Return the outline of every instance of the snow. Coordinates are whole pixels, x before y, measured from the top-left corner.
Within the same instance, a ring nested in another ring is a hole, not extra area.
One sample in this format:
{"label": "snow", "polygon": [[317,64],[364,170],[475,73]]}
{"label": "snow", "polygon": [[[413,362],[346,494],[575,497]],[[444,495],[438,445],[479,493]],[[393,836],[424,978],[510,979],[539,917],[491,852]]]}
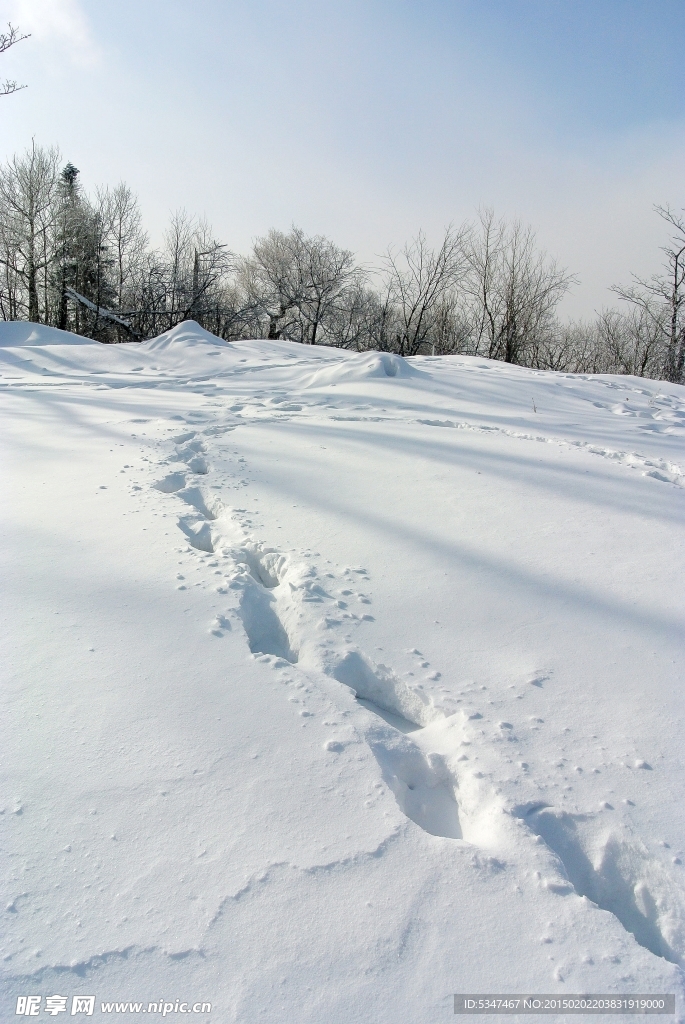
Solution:
{"label": "snow", "polygon": [[211,1001],[213,1021],[422,1022],[453,1018],[453,993],[676,993],[679,1020],[685,1020],[685,843],[682,667],[684,639],[685,392],[677,386],[634,378],[543,373],[467,357],[403,358],[263,341],[224,344],[190,322],[148,343],[104,346],[37,325],[0,323],[2,461],[3,841],[3,1019],[13,1019],[17,995],[96,993],[98,1001]]}

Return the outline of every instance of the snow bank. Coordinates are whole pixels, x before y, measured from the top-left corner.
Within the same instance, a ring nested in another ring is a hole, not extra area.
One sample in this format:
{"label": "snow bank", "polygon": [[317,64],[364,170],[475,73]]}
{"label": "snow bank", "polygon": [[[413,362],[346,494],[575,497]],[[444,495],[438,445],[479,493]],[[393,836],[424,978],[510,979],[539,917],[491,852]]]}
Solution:
{"label": "snow bank", "polygon": [[69,332],[61,331],[55,328],[23,321],[17,322],[0,321],[0,347],[40,347],[65,345],[74,346],[91,346],[99,344],[90,339],[84,338]]}
{"label": "snow bank", "polygon": [[40,325],[21,323],[0,323],[0,348],[5,354],[5,361],[44,376],[85,379],[95,375],[105,377],[108,386],[127,386],[134,383],[138,374],[141,380],[157,379],[161,376],[203,376],[231,365],[230,347],[192,321],[188,321],[152,340],[140,343],[105,344]]}

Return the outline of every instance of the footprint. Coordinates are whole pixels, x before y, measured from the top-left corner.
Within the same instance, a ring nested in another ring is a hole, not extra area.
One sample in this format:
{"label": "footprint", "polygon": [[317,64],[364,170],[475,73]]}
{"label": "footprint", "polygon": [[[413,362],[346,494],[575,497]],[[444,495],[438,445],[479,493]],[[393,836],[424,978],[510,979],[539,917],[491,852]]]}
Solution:
{"label": "footprint", "polygon": [[271,550],[261,551],[257,549],[246,547],[240,551],[240,558],[247,566],[250,574],[255,581],[267,589],[273,589],[281,583],[281,575],[285,562],[285,557],[277,552]]}
{"label": "footprint", "polygon": [[207,521],[199,522],[195,519],[187,517],[181,517],[178,521],[178,526],[188,539],[191,545],[197,549],[209,553],[213,553],[215,549],[211,527]]}
{"label": "footprint", "polygon": [[206,475],[208,472],[208,467],[206,462],[202,455],[196,455],[187,462],[188,467],[191,471],[193,473],[200,475]]}
{"label": "footprint", "polygon": [[[378,720],[367,738],[385,779],[403,813],[430,835],[453,839],[463,838],[455,793],[455,781],[440,753],[426,752],[410,738],[434,720],[445,718],[427,695],[398,678],[390,668],[376,664],[359,650],[332,651],[316,631],[322,619],[318,608],[329,603],[339,609],[331,587],[324,587],[314,566],[304,563],[295,565],[279,551],[245,543],[245,537],[233,537],[232,552],[238,571],[231,588],[240,592],[237,613],[244,629],[250,651],[256,655],[266,655],[295,666],[304,641],[307,664],[313,662],[327,675],[353,689],[360,704]],[[227,546],[226,530],[230,525],[225,515],[217,529],[216,520],[225,510],[217,498],[207,496],[199,486],[187,486],[185,473],[168,474],[157,486],[166,493],[174,493],[195,513],[179,517],[178,526],[194,548],[212,554],[220,544]],[[176,452],[194,472],[200,459],[204,463],[202,442],[180,434],[185,446]],[[208,630],[219,638],[230,626],[227,620],[217,617]],[[369,573],[358,565],[343,572],[341,583],[349,575],[367,578]],[[357,595],[367,603],[366,595]]]}
{"label": "footprint", "polygon": [[[244,520],[230,542],[224,533],[239,521],[235,512],[228,518],[220,502],[193,485],[187,487],[185,472],[170,473],[153,485],[164,493],[177,494],[188,507],[188,515],[179,517],[178,525],[194,548],[212,553],[220,542],[226,551],[229,545],[236,563],[241,570],[231,585],[240,592],[237,611],[251,652],[295,665],[300,657],[308,668],[315,663],[322,672],[354,690],[359,705],[374,716],[365,737],[402,812],[430,835],[482,844],[499,836],[491,811],[493,802],[486,776],[458,747],[466,742],[459,717],[445,714],[421,688],[411,686],[386,666],[375,663],[359,649],[333,650],[328,633],[315,632],[336,587],[323,587],[313,565],[295,565],[279,551],[245,543]],[[681,966],[685,955],[685,898],[663,865],[641,844],[613,834],[592,835],[593,815],[573,815],[539,804],[515,809],[512,814],[543,840],[562,868],[558,892],[575,891],[613,914],[643,947]],[[203,444],[192,432],[177,436],[177,457],[186,463],[190,472],[207,473]],[[617,453],[584,446],[589,452],[638,468],[678,478],[680,467],[648,461],[632,453]],[[366,571],[355,566],[338,575],[341,586],[352,582],[351,575],[367,577]],[[538,669],[526,677],[529,684],[542,688],[550,674]],[[218,636],[231,627],[228,620],[217,618],[210,629]],[[430,667],[418,651],[414,652],[425,668]]]}
{"label": "footprint", "polygon": [[420,727],[426,725],[437,717],[441,717],[441,713],[435,709],[429,697],[422,692],[412,689],[384,665],[376,665],[358,651],[349,650],[326,669],[328,674],[353,689],[358,697],[371,702],[383,711],[396,715]]}
{"label": "footprint", "polygon": [[217,497],[210,501],[211,508],[208,506],[206,497],[198,487],[192,486],[181,488],[176,492],[178,497],[182,499],[185,503],[193,507],[206,519],[212,521],[216,520],[223,510],[224,507]]}
{"label": "footprint", "polygon": [[272,593],[250,573],[245,575],[238,611],[246,633],[250,650],[254,654],[268,654],[282,659],[294,665],[298,659],[297,652],[292,650],[290,640],[282,623],[275,610],[276,601]]}
{"label": "footprint", "polygon": [[196,440],[191,441],[177,448],[177,455],[180,461],[186,461],[192,458],[196,455],[204,452],[205,448],[200,438]]}
{"label": "footprint", "polygon": [[559,858],[569,881],[577,893],[588,898],[600,908],[613,914],[641,946],[673,963],[683,966],[685,953],[685,897],[659,862],[651,858],[647,849],[642,843],[625,840],[614,834],[605,835],[598,841],[592,841],[591,827],[596,816],[589,814],[571,814],[540,803],[529,807],[514,808],[512,813],[523,820],[531,831],[542,838],[551,851]]}
{"label": "footprint", "polygon": [[185,474],[178,472],[168,474],[163,478],[153,484],[153,487],[163,493],[175,493],[182,489],[185,485]]}
{"label": "footprint", "polygon": [[409,734],[422,728],[415,723],[410,721],[402,716],[386,711],[373,702],[365,698],[356,696],[357,703],[364,707],[398,731],[404,734]]}
{"label": "footprint", "polygon": [[384,780],[393,793],[401,811],[430,835],[453,839],[463,839],[457,800],[447,770],[443,768],[444,762],[435,755],[426,756],[407,736],[399,732],[391,734],[385,729],[382,734],[368,736],[371,749],[381,768]]}

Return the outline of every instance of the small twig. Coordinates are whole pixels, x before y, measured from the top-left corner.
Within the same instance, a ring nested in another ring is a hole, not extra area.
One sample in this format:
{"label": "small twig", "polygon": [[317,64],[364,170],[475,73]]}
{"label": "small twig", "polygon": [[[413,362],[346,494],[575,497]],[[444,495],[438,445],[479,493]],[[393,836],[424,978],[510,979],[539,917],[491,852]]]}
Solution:
{"label": "small twig", "polygon": [[[28,38],[30,34],[21,34],[19,30],[10,23],[8,23],[8,31],[0,33],[0,54],[4,53],[12,46],[19,42]],[[14,80],[8,79],[0,83],[0,96],[6,96],[26,88],[26,85],[20,85]]]}
{"label": "small twig", "polygon": [[6,80],[0,84],[0,96],[9,95],[17,91],[27,88],[27,85],[20,85],[14,80]]}
{"label": "small twig", "polygon": [[0,53],[4,52],[16,43],[28,38],[29,38],[30,34],[20,34],[19,30],[14,27],[11,23],[8,23],[8,31],[0,34]]}

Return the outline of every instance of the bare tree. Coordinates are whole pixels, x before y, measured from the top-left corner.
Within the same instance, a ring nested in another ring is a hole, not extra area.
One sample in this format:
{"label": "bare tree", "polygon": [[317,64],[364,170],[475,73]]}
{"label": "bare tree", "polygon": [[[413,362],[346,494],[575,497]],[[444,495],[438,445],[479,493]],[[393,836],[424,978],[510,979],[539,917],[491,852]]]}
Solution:
{"label": "bare tree", "polygon": [[196,248],[194,248],[191,299],[190,304],[184,315],[184,319],[195,319],[201,322],[215,309],[220,299],[218,286],[233,267],[233,255],[227,251],[227,246],[212,238],[208,229],[203,223],[203,228],[195,237]]}
{"label": "bare tree", "polygon": [[536,368],[561,372],[591,374],[617,372],[614,367],[613,357],[607,345],[607,337],[601,317],[594,321],[588,322],[580,321],[558,324],[537,347],[535,361],[532,365]]}
{"label": "bare tree", "polygon": [[322,236],[307,237],[301,229],[294,227],[287,233],[273,230],[255,242],[252,256],[242,261],[240,268],[240,280],[249,308],[259,311],[267,338],[285,338],[311,344],[334,340],[335,332],[334,323],[340,326],[343,308],[349,296],[343,300],[345,290],[362,272],[355,267],[353,255]]}
{"label": "bare tree", "polygon": [[[161,250],[150,251],[136,199],[124,183],[89,196],[81,189],[78,169],[69,163],[59,172],[59,152],[33,144],[0,168],[0,317],[50,324],[108,342],[150,337],[192,318],[221,338],[268,337],[358,350],[393,351],[403,355],[469,353],[543,369],[572,372],[635,374],[683,382],[685,363],[685,218],[668,207],[654,208],[672,232],[662,272],[648,279],[634,277],[631,287],[612,289],[628,306],[600,312],[594,322],[561,324],[556,318],[557,305],[575,278],[538,249],[532,229],[497,219],[491,210],[481,210],[476,226],[448,227],[438,249],[430,248],[422,231],[399,251],[389,250],[373,281],[350,253],[323,236],[308,236],[294,225],[288,233],[273,230],[256,241],[251,256],[238,261],[214,236],[208,224],[181,211],[173,216]],[[0,34],[0,53],[22,37],[10,26],[10,33]]]}
{"label": "bare tree", "polygon": [[167,329],[185,320],[195,319],[201,322],[213,307],[216,299],[215,291],[231,268],[233,258],[225,246],[214,238],[207,222],[190,217],[185,211],[178,211],[173,216],[165,237],[165,244],[162,253],[151,261],[150,268],[155,267],[151,277],[156,280],[157,297],[155,301],[156,315],[162,314]]}
{"label": "bare tree", "polygon": [[299,276],[304,286],[304,297],[299,309],[305,327],[303,340],[313,345],[319,340],[320,332],[324,331],[324,341],[328,322],[336,311],[336,307],[345,287],[351,280],[355,272],[354,259],[352,252],[340,248],[322,235],[307,239],[300,233],[297,255],[299,266]]}
{"label": "bare tree", "polygon": [[[51,245],[52,231],[56,219],[59,175],[59,152],[55,149],[44,150],[33,141],[29,150],[21,157],[13,157],[0,171],[0,237],[2,241],[1,261],[23,285],[27,294],[27,317],[29,321],[40,322],[39,286],[41,282],[41,274],[46,274],[53,256]],[[48,281],[46,275],[42,282],[44,290]],[[48,299],[44,294],[44,313]]]}
{"label": "bare tree", "polygon": [[112,279],[115,259],[110,245],[115,213],[112,194],[109,189],[96,189],[95,198],[87,204],[87,259],[84,268],[87,274],[87,289],[94,314],[89,333],[91,337],[104,341],[110,340],[108,327],[111,321],[107,315],[101,317],[101,310],[107,314],[111,312],[110,307],[116,303],[116,294]]}
{"label": "bare tree", "polygon": [[502,302],[500,282],[502,253],[504,246],[504,225],[496,222],[492,210],[486,209],[479,212],[480,235],[471,235],[467,251],[468,272],[464,284],[465,293],[470,297],[472,306],[473,330],[472,350],[476,354],[481,354],[484,341],[488,357],[493,358],[496,350]]}
{"label": "bare tree", "polygon": [[358,351],[362,351],[375,347],[374,340],[380,314],[380,301],[376,292],[368,286],[365,273],[359,271],[353,275],[352,279],[338,294],[328,314],[326,324],[326,341],[336,347]]}
{"label": "bare tree", "polygon": [[195,225],[184,209],[172,215],[171,222],[165,234],[165,242],[163,252],[163,258],[166,265],[166,308],[169,318],[167,327],[171,327],[184,319],[183,313],[193,301],[190,292],[191,286]]}
{"label": "bare tree", "polygon": [[434,355],[449,355],[468,352],[472,326],[470,322],[466,311],[463,306],[461,294],[454,290],[447,292],[438,309],[430,339],[431,345],[431,350]]}
{"label": "bare tree", "polygon": [[[16,43],[29,38],[29,34],[21,34],[19,30],[10,23],[8,23],[7,31],[0,33],[0,54],[5,52]],[[0,83],[0,96],[8,95],[25,88],[25,85],[20,85],[14,80],[7,79]]]}
{"label": "bare tree", "polygon": [[548,343],[555,328],[555,308],[576,278],[536,248],[535,232],[516,221],[511,224],[496,220],[492,210],[486,209],[479,214],[480,230],[472,234],[467,255],[469,270],[465,283],[472,305],[471,317],[474,329],[474,351],[505,362],[535,364],[537,350]]}
{"label": "bare tree", "polygon": [[661,373],[665,379],[674,383],[682,383],[685,364],[685,219],[667,207],[656,206],[655,211],[670,227],[673,232],[670,243],[662,249],[666,256],[664,272],[645,280],[634,275],[632,286],[627,287],[615,286],[611,289],[622,299],[639,310],[640,321],[646,331],[659,337],[664,352]]}
{"label": "bare tree", "polygon": [[466,267],[466,247],[467,229],[456,230],[451,226],[446,229],[441,246],[436,251],[430,248],[422,231],[398,253],[388,250],[383,262],[385,285],[385,301],[388,313],[393,310],[395,314],[394,346],[400,355],[414,356],[428,344],[441,316],[447,294],[460,282]]}
{"label": "bare tree", "polygon": [[601,313],[597,322],[600,349],[604,355],[607,372],[659,378],[663,370],[663,324],[639,306],[634,306],[626,313],[615,310],[606,310]]}
{"label": "bare tree", "polygon": [[167,308],[167,268],[159,253],[147,251],[144,255],[139,273],[135,295],[135,319],[140,337],[152,337],[169,327],[169,319]]}
{"label": "bare tree", "polygon": [[271,229],[268,234],[255,242],[252,256],[241,263],[241,278],[248,301],[258,308],[267,322],[266,337],[272,339],[287,337],[302,341],[302,324],[300,318],[300,309],[307,297],[305,281],[303,275],[305,260],[302,252],[304,236],[300,229],[294,228],[287,234]]}
{"label": "bare tree", "polygon": [[142,227],[142,219],[137,199],[125,183],[120,182],[111,193],[110,240],[115,275],[116,311],[120,317],[127,317],[136,308],[139,297],[138,285],[143,271],[145,254],[148,244],[148,238]]}

